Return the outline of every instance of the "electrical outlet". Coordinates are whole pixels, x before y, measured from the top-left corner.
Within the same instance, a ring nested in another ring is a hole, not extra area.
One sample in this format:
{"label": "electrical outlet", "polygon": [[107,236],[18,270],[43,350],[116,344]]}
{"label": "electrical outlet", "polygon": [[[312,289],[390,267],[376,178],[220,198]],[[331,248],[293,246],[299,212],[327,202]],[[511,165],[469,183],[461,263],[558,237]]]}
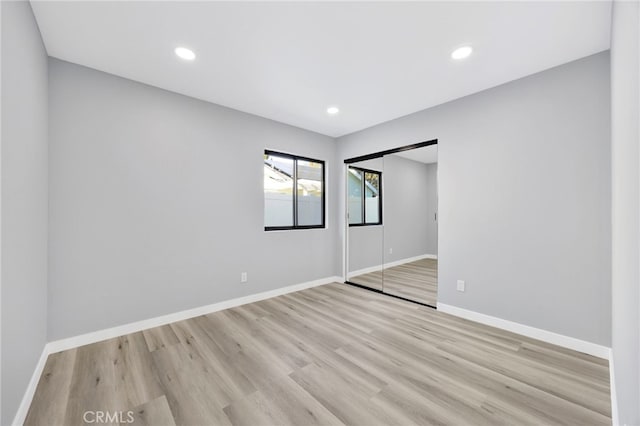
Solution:
{"label": "electrical outlet", "polygon": [[463,280],[457,280],[457,290],[463,292],[465,291],[465,281]]}
{"label": "electrical outlet", "polygon": [[244,283],[248,281],[248,277],[247,272],[242,272],[241,275],[241,282]]}
{"label": "electrical outlet", "polygon": [[389,254],[393,254],[393,248],[389,248]]}

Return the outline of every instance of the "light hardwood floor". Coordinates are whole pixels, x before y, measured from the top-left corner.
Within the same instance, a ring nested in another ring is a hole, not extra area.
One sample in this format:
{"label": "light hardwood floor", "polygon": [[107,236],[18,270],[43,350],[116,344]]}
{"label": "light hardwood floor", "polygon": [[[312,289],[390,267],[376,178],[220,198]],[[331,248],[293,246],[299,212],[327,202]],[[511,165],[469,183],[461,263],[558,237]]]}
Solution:
{"label": "light hardwood floor", "polygon": [[383,291],[386,293],[417,301],[435,307],[437,302],[437,259],[422,259],[417,261],[407,263],[382,270],[360,275],[354,277],[350,277],[349,281],[372,288]]}
{"label": "light hardwood floor", "polygon": [[310,289],[53,354],[49,357],[27,417],[26,425],[80,425],[85,411],[122,412],[125,422],[130,409],[136,424],[153,425],[383,425],[441,424],[462,425],[556,425],[610,425],[609,368],[604,360],[447,315],[425,307],[347,285],[336,283]]}

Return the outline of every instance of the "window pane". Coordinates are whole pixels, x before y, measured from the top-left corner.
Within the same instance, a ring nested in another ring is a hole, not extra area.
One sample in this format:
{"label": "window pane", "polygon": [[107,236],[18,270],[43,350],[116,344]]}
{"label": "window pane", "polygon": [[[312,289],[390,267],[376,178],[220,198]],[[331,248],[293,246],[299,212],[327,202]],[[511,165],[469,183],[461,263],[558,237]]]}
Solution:
{"label": "window pane", "polygon": [[289,158],[265,154],[264,159],[264,219],[266,227],[279,226],[293,226],[293,160]]}
{"label": "window pane", "polygon": [[380,209],[380,174],[365,172],[365,215],[366,223],[379,223],[380,221],[379,213]]}
{"label": "window pane", "polygon": [[323,164],[304,160],[297,160],[298,220],[298,225],[302,226],[323,225],[322,211],[323,209],[322,202],[322,195],[323,187],[322,183],[323,177]]}
{"label": "window pane", "polygon": [[362,212],[362,172],[355,169],[349,168],[348,181],[348,204],[349,224],[359,224],[363,223]]}

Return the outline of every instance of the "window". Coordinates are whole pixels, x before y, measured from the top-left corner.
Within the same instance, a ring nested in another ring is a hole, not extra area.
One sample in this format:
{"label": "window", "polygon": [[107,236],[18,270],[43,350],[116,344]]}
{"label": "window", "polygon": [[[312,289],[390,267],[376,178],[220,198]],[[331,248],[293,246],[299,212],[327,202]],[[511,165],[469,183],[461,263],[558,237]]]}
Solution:
{"label": "window", "polygon": [[378,171],[368,170],[350,166],[348,169],[348,200],[349,226],[382,225],[382,189],[381,185],[382,179],[382,173]]}
{"label": "window", "polygon": [[325,162],[266,150],[264,156],[264,218],[265,230],[277,230],[323,228],[325,223]]}

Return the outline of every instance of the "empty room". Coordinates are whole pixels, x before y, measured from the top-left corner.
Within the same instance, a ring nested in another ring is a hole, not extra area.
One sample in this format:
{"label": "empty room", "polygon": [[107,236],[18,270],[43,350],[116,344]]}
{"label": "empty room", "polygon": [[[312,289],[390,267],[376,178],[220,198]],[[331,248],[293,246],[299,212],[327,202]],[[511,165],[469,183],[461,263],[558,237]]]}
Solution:
{"label": "empty room", "polygon": [[0,425],[354,425],[588,425],[640,426],[640,2],[630,1],[74,1],[0,0],[0,239]]}

